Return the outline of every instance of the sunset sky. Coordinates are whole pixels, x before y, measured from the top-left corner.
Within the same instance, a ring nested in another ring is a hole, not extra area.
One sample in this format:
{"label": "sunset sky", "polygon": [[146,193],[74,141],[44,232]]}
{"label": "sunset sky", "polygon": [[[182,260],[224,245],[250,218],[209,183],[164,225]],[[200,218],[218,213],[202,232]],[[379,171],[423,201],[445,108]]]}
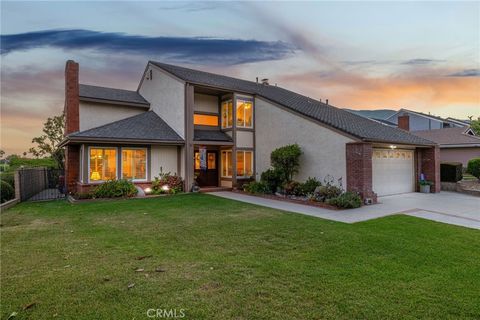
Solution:
{"label": "sunset sky", "polygon": [[148,60],[156,60],[252,80],[268,77],[272,83],[315,98],[327,99],[337,107],[357,109],[394,109],[405,108],[447,117],[463,118],[480,115],[480,2],[265,2],[261,3],[247,2],[11,2],[1,1],[1,148],[9,154],[28,150],[32,137],[40,135],[45,118],[62,113],[64,101],[64,68],[67,58],[80,62],[80,82],[84,83],[135,90]]}

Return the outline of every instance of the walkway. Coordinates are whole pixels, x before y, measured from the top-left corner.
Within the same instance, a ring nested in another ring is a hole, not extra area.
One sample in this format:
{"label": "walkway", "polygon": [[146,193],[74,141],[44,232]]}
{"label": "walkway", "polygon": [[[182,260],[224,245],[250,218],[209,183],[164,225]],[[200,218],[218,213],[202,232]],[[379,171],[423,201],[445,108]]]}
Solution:
{"label": "walkway", "polygon": [[213,192],[209,194],[221,197],[263,206],[285,211],[293,212],[346,223],[354,223],[396,214],[403,214],[450,224],[462,226],[471,228],[480,229],[480,198],[468,195],[451,192],[443,192],[435,194],[410,193],[390,196],[380,197],[378,204],[363,207],[355,209],[343,210],[337,211],[305,205],[293,203],[232,192]]}

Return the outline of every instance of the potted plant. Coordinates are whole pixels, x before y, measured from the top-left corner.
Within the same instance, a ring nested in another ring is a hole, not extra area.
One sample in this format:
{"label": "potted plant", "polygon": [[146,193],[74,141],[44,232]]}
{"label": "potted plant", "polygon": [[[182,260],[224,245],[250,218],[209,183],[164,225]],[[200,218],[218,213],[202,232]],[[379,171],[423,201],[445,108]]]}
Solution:
{"label": "potted plant", "polygon": [[430,193],[430,188],[433,183],[427,180],[420,180],[419,182],[420,188],[420,192],[423,193]]}

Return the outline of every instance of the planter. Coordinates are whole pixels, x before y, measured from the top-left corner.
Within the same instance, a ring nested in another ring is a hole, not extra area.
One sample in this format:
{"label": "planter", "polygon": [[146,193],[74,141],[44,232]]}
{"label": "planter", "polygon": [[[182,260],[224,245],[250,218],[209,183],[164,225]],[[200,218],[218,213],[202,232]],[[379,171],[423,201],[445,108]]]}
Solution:
{"label": "planter", "polygon": [[420,192],[423,193],[430,193],[430,185],[420,185]]}

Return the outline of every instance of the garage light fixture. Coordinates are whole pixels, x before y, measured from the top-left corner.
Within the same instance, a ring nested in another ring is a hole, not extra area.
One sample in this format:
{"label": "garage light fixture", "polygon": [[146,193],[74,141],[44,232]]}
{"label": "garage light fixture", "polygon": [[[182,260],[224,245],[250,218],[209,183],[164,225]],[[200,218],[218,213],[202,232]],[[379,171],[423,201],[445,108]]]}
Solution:
{"label": "garage light fixture", "polygon": [[397,146],[395,145],[390,145],[390,147],[392,150],[397,148]]}

